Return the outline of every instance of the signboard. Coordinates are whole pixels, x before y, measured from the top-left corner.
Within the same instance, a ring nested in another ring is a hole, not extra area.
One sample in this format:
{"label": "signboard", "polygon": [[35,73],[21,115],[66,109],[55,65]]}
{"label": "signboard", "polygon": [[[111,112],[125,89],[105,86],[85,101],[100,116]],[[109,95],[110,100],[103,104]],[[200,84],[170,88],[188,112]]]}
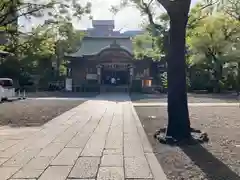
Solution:
{"label": "signboard", "polygon": [[72,91],[72,79],[66,78],[65,85],[65,90],[68,91]]}
{"label": "signboard", "polygon": [[115,70],[120,69],[129,69],[127,68],[131,65],[130,64],[122,63],[105,63],[107,64],[103,64],[103,68],[106,69],[117,69]]}
{"label": "signboard", "polygon": [[97,80],[97,74],[87,74],[86,77],[87,80]]}

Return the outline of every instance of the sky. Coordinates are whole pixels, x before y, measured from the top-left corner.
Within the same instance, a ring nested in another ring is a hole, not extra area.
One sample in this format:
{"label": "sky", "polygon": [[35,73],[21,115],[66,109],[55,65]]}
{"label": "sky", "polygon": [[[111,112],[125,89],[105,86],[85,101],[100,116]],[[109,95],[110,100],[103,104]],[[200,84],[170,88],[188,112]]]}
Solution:
{"label": "sky", "polygon": [[[118,30],[124,31],[129,30],[136,30],[141,29],[141,24],[143,20],[143,19],[138,11],[138,10],[133,7],[129,7],[122,10],[115,16],[109,11],[110,6],[119,4],[120,0],[90,0],[93,2],[92,5],[92,15],[94,20],[115,20],[115,29]],[[36,26],[44,22],[39,19],[35,19],[30,21],[23,18],[19,18],[19,24],[23,26],[22,30],[25,31],[30,31],[32,27]],[[91,21],[87,18],[89,17],[84,17],[80,20],[77,20],[73,21],[73,23],[76,29],[83,29],[90,28],[91,26]],[[192,0],[192,5],[194,5],[198,0]],[[85,0],[80,0],[83,1],[87,1]]]}

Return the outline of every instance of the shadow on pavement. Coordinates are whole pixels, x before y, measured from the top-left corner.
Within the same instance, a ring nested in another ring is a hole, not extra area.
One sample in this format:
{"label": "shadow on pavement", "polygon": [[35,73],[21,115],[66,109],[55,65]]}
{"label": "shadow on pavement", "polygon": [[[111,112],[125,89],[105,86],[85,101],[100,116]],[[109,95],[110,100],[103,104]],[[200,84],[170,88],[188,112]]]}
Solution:
{"label": "shadow on pavement", "polygon": [[209,152],[203,147],[199,144],[196,144],[192,146],[190,145],[180,146],[180,147],[187,156],[204,172],[209,180],[240,180],[240,176],[238,175],[229,168],[229,167],[219,160]]}

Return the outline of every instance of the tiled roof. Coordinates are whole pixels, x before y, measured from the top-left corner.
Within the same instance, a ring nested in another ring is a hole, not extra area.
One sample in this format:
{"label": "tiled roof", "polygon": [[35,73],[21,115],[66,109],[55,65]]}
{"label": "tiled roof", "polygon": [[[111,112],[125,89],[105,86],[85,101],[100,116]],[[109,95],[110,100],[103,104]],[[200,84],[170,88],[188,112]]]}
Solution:
{"label": "tiled roof", "polygon": [[114,43],[115,42],[123,49],[127,50],[131,55],[133,51],[132,43],[131,39],[128,37],[87,37],[85,38],[84,38],[80,49],[76,52],[71,54],[66,54],[66,56],[73,57],[81,57],[85,55],[95,55],[105,49],[110,48],[110,45]]}

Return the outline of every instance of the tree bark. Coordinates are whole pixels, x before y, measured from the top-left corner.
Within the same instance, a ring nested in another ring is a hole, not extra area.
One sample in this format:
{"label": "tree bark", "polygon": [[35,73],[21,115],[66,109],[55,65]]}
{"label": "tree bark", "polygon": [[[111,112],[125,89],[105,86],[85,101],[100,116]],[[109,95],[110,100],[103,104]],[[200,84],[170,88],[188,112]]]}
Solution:
{"label": "tree bark", "polygon": [[240,62],[238,62],[237,69],[238,67],[237,71],[237,75],[236,82],[237,86],[236,84],[237,95],[239,96],[240,92]]}
{"label": "tree bark", "polygon": [[170,15],[169,48],[168,57],[168,68],[167,66],[168,77],[168,124],[166,136],[168,136],[178,140],[189,138],[191,134],[190,131],[190,122],[189,117],[187,97],[186,78],[186,69],[185,54],[186,50],[185,46],[186,42],[185,37],[186,39],[186,28],[188,17],[188,13],[184,13],[175,13],[172,15]]}

